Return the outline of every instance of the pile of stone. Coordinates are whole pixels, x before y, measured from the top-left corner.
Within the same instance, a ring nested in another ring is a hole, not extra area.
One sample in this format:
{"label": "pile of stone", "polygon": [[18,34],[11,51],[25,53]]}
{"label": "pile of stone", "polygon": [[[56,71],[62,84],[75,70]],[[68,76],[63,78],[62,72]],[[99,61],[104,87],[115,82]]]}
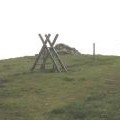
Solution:
{"label": "pile of stone", "polygon": [[77,55],[81,55],[81,53],[77,50],[76,49],[62,43],[58,44],[56,44],[55,48],[58,53],[61,54],[66,54]]}

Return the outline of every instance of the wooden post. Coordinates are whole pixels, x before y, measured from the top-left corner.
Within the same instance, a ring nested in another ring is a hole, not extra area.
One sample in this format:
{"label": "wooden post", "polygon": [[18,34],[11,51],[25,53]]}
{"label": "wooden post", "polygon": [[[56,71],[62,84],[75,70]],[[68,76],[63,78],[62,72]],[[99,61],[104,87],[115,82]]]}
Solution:
{"label": "wooden post", "polygon": [[95,59],[95,53],[96,55],[95,51],[96,53],[95,48],[95,43],[93,43],[93,59]]}

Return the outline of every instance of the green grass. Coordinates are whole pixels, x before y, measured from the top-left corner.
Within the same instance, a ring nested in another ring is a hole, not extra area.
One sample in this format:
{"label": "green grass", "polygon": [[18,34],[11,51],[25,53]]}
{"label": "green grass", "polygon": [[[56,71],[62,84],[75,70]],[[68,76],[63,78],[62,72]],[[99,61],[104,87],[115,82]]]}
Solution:
{"label": "green grass", "polygon": [[120,67],[120,57],[114,56],[103,56],[97,55],[95,62],[92,57],[93,56],[88,55],[74,56],[66,55],[68,56],[61,56],[61,57],[68,68],[68,73],[51,73],[49,72],[45,73],[37,71],[33,72],[30,72],[30,69],[35,59],[34,57],[26,57],[4,60],[0,60],[0,120],[120,120],[120,73],[119,75]]}

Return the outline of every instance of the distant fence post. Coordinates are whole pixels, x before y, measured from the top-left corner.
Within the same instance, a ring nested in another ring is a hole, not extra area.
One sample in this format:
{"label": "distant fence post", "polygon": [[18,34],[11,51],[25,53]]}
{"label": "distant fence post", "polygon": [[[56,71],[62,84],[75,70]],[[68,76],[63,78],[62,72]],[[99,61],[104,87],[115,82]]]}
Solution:
{"label": "distant fence post", "polygon": [[96,51],[95,50],[95,43],[93,43],[93,59],[95,59],[96,52],[95,54]]}

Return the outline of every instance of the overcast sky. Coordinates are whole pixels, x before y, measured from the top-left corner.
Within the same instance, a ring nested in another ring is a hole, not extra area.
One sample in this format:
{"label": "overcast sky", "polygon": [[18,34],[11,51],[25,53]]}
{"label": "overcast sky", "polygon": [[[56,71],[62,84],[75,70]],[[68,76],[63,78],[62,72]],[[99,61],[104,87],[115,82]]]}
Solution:
{"label": "overcast sky", "polygon": [[4,59],[14,57],[24,56],[29,55],[33,55],[38,53],[40,49],[42,44],[38,36],[39,33],[43,34],[50,33],[52,34],[51,41],[57,32],[59,36],[57,43],[64,43],[79,50],[82,53],[88,54],[92,54],[92,45],[94,41],[96,44],[96,54],[113,55],[120,55],[120,0],[0,0],[0,59]]}

